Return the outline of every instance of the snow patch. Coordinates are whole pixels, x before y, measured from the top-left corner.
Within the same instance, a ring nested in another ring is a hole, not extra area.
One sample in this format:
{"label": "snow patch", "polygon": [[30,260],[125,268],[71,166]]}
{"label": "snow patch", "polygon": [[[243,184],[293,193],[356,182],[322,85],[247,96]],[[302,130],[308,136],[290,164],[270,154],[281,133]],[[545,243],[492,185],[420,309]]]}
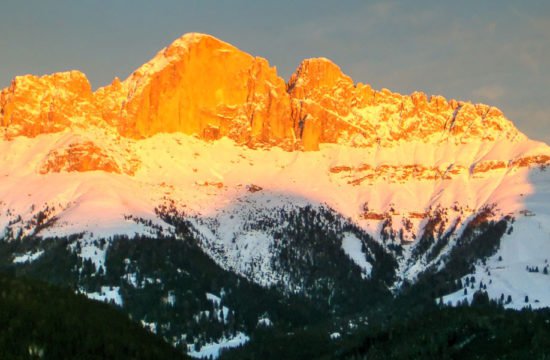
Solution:
{"label": "snow patch", "polygon": [[228,349],[238,347],[243,345],[251,339],[245,334],[238,331],[234,337],[226,338],[221,338],[219,341],[206,344],[197,350],[194,349],[194,345],[188,345],[188,350],[187,354],[192,357],[197,358],[208,358],[217,359],[223,349]]}
{"label": "snow patch", "polygon": [[342,242],[342,248],[351,260],[363,270],[362,278],[367,278],[370,274],[372,269],[372,265],[366,260],[366,255],[362,249],[362,244],[361,240],[357,238],[354,234],[350,233],[345,233]]}
{"label": "snow patch", "polygon": [[116,286],[102,286],[100,292],[96,292],[88,293],[81,291],[89,298],[95,300],[109,303],[112,302],[118,306],[122,306],[123,304],[122,298],[120,294],[120,287]]}
{"label": "snow patch", "polygon": [[141,322],[142,327],[143,327],[152,333],[155,334],[157,333],[157,327],[156,323],[153,323],[147,322],[144,320],[139,321]]}
{"label": "snow patch", "polygon": [[18,264],[29,263],[33,262],[39,258],[44,254],[44,250],[34,251],[30,251],[24,254],[20,255],[14,257],[13,262],[14,264]]}
{"label": "snow patch", "polygon": [[264,315],[258,319],[257,327],[258,326],[269,327],[273,326],[273,323],[270,318],[266,316],[268,315]]}

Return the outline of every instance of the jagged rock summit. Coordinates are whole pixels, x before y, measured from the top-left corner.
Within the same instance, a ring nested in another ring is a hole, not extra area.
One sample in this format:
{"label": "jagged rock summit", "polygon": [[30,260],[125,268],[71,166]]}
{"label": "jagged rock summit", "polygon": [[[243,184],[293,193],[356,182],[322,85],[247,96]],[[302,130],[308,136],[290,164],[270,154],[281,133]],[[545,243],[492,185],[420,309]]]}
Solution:
{"label": "jagged rock summit", "polygon": [[391,146],[401,141],[468,143],[472,141],[492,141],[503,138],[514,141],[525,138],[496,107],[444,99],[440,96],[428,97],[422,93],[401,96],[386,89],[377,91],[361,83],[355,84],[336,64],[325,58],[304,59],[287,84],[264,59],[252,56],[210,35],[191,33],[180,37],[123,81],[116,79],[109,85],[93,92],[84,74],[74,71],[38,77],[30,75],[16,77],[10,86],[0,92],[0,123],[8,136],[29,136],[61,131],[67,128],[92,126],[111,127],[124,137],[139,139],[162,133],[180,132],[208,140],[226,137],[251,147],[279,146],[287,150],[317,150],[322,143],[342,143],[354,146]]}
{"label": "jagged rock summit", "polygon": [[119,129],[122,135],[136,138],[147,137],[162,132],[181,132],[187,134],[195,134],[204,139],[211,140],[226,136],[240,143],[254,144],[259,143],[268,144],[293,143],[294,135],[289,115],[290,108],[284,80],[278,77],[274,68],[270,67],[266,59],[256,58],[211,36],[193,33],[185,35],[160,52],[149,62],[138,69],[126,80],[119,85],[115,83],[109,87],[98,90],[102,98],[111,98],[114,91],[121,100],[109,109],[111,115],[107,120]]}
{"label": "jagged rock summit", "polygon": [[86,120],[92,120],[96,123],[101,120],[94,98],[89,81],[84,74],[78,71],[69,71],[38,77],[33,75],[17,76],[8,88],[4,89],[0,92],[0,123],[7,131],[12,136],[22,135],[32,137],[45,133],[59,132],[76,123],[84,124]]}

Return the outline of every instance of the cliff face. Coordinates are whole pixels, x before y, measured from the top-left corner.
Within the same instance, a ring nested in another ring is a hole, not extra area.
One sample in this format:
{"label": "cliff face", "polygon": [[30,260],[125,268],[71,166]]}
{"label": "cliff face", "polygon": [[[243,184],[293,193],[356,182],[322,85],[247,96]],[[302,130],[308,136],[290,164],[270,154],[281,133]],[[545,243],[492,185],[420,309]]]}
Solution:
{"label": "cliff face", "polygon": [[321,58],[303,60],[291,78],[288,85],[288,90],[292,100],[292,114],[297,132],[300,136],[304,150],[317,150],[320,143],[336,143],[340,141],[349,141],[353,144],[364,143],[364,139],[375,129],[357,127],[351,120],[355,117],[354,110],[372,104],[374,96],[374,92],[370,87],[360,84],[356,87],[351,78],[343,74],[338,66],[327,59]]}
{"label": "cliff face", "polygon": [[120,168],[114,159],[107,154],[99,147],[89,140],[88,142],[71,144],[65,148],[55,150],[47,154],[44,162],[38,171],[42,174],[52,173],[58,173],[64,171],[68,172],[103,171],[113,173],[121,173]]}
{"label": "cliff face", "polygon": [[416,92],[408,96],[394,93],[386,89],[375,91],[368,85],[356,84],[328,59],[305,59],[291,78],[288,87],[292,102],[292,113],[295,123],[299,124],[297,131],[302,139],[305,150],[317,150],[319,143],[335,143],[342,142],[357,146],[371,146],[375,145],[388,146],[400,141],[418,141],[429,142],[450,141],[454,143],[466,143],[473,140],[492,141],[501,138],[516,140],[525,138],[502,113],[496,108],[481,104],[476,105],[453,100],[449,101],[440,96],[432,96],[429,100],[424,93]]}
{"label": "cliff face", "polygon": [[8,134],[33,137],[40,134],[62,131],[73,123],[78,121],[82,123],[90,120],[94,123],[98,123],[97,114],[97,109],[94,103],[90,84],[85,75],[77,70],[38,77],[31,75],[19,76],[14,79],[9,87],[0,92],[0,124],[8,129]]}
{"label": "cliff face", "polygon": [[113,98],[112,93],[124,100],[115,105],[115,111],[111,110],[108,120],[119,129],[121,135],[138,138],[150,136],[160,132],[181,132],[187,134],[195,134],[204,139],[213,140],[226,136],[240,143],[254,145],[258,143],[269,144],[291,144],[295,141],[290,116],[290,108],[284,82],[269,65],[265,59],[253,57],[228,44],[209,36],[190,33],[157,54],[154,59],[137,70],[125,81],[100,90],[97,95],[104,100]]}
{"label": "cliff face", "polygon": [[476,105],[423,94],[400,95],[387,90],[375,91],[368,85],[356,84],[331,61],[323,58],[304,60],[287,84],[264,59],[252,56],[211,36],[199,34],[187,34],[177,40],[123,81],[115,79],[111,85],[98,89],[94,94],[84,74],[75,71],[39,77],[29,75],[16,78],[10,87],[0,92],[0,122],[10,135],[34,136],[76,126],[112,126],[121,136],[140,139],[164,132],[178,132],[195,135],[207,141],[227,137],[247,146],[278,146],[288,149],[317,150],[322,143],[344,143],[351,146],[389,146],[404,141],[467,143],[471,141],[492,141],[502,138],[518,140],[525,138],[498,109],[485,105]]}

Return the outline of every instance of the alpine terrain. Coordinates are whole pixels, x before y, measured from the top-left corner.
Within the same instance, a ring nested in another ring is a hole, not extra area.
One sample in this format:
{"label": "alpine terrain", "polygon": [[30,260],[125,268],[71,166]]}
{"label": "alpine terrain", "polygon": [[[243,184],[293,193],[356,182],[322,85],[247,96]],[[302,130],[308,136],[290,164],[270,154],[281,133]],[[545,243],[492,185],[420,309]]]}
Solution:
{"label": "alpine terrain", "polygon": [[[422,306],[462,306],[483,300],[508,309],[536,309],[550,306],[550,169],[550,146],[526,138],[498,108],[414,92],[407,96],[355,82],[325,57],[303,60],[289,80],[282,79],[265,59],[251,55],[209,35],[194,33],[182,36],[124,79],[93,91],[84,73],[73,71],[41,76],[18,76],[0,94],[0,268],[17,276],[32,277],[114,305],[136,322],[190,356],[200,358],[247,358],[249,353],[288,359],[299,346],[303,358],[365,354],[369,346],[348,353],[337,349],[352,348],[365,339],[364,331],[412,316]],[[323,344],[309,347],[292,344],[298,337],[302,343]]]}

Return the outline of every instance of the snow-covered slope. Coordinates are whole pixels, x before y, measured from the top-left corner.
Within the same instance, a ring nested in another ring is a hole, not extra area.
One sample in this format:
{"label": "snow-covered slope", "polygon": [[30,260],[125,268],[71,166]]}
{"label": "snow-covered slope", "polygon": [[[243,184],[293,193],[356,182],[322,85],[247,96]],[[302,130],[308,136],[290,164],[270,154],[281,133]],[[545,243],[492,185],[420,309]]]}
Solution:
{"label": "snow-covered slope", "polygon": [[[484,263],[480,261],[476,266],[475,271],[462,279],[462,284],[467,290],[462,289],[442,298],[445,303],[454,303],[465,300],[471,301],[474,291],[480,288],[481,282],[491,298],[498,300],[502,299],[505,307],[519,309],[525,307],[538,308],[550,306],[550,276],[550,215],[548,208],[550,201],[550,176],[546,170],[531,171],[527,180],[531,187],[532,191],[522,195],[522,210],[517,214],[510,230],[502,239],[500,249]],[[472,278],[476,281],[469,281],[466,287],[466,278]]]}
{"label": "snow-covered slope", "polygon": [[[42,238],[84,232],[95,239],[116,234],[155,233],[135,218],[144,218],[169,231],[171,227],[156,217],[155,208],[171,201],[192,220],[205,242],[218,249],[219,256],[212,255],[224,267],[245,270],[255,258],[269,265],[269,246],[274,240],[269,232],[247,231],[246,222],[268,217],[278,209],[312,205],[329,207],[357,224],[377,239],[404,245],[405,255],[400,261],[402,278],[412,278],[434,260],[412,259],[406,249],[413,249],[429,218],[439,207],[446,210],[443,232],[452,231],[455,237],[473,215],[485,206],[496,205],[493,218],[501,218],[509,214],[532,226],[528,232],[515,230],[514,235],[546,241],[548,235],[536,229],[550,215],[543,197],[549,194],[543,182],[548,176],[540,159],[550,155],[547,145],[530,141],[514,143],[505,140],[493,143],[433,145],[421,143],[407,143],[391,149],[353,148],[342,145],[323,145],[318,152],[288,152],[278,148],[252,150],[225,139],[209,142],[180,134],[160,134],[144,140],[128,140],[98,129],[41,135],[31,139],[24,137],[2,142],[0,197],[2,201],[2,226],[14,234],[30,234],[36,231]],[[68,142],[91,139],[122,168],[130,159],[137,170],[132,174],[101,171],[40,173],[48,154]],[[32,225],[34,216],[47,208],[47,217],[56,219],[42,229]],[[531,159],[531,164],[522,164],[522,159]],[[531,211],[537,216],[524,216]],[[490,167],[502,163],[504,167]]]}

